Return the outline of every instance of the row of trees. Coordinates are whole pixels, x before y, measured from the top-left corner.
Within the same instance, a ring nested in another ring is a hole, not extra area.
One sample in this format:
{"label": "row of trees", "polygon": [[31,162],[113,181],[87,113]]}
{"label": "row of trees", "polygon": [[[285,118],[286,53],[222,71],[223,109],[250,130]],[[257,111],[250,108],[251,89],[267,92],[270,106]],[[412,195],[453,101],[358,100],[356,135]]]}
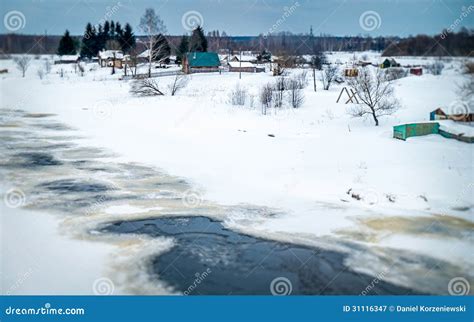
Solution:
{"label": "row of trees", "polygon": [[82,40],[80,44],[75,39],[71,37],[69,31],[67,30],[61,39],[57,51],[57,55],[72,55],[77,53],[80,46],[80,55],[84,58],[91,58],[97,56],[98,52],[104,49],[112,49],[121,50],[125,53],[129,52],[136,46],[136,38],[133,32],[131,25],[127,23],[123,29],[119,22],[110,21],[105,21],[103,25],[100,24],[96,27],[90,23],[87,24],[85,30]]}
{"label": "row of trees", "polygon": [[104,25],[99,24],[97,28],[90,23],[86,24],[85,32],[82,41],[80,55],[83,57],[89,58],[97,56],[98,52],[104,49],[122,50],[124,53],[128,53],[136,46],[136,39],[130,24],[126,23],[124,29],[119,22],[110,21],[105,21]]}

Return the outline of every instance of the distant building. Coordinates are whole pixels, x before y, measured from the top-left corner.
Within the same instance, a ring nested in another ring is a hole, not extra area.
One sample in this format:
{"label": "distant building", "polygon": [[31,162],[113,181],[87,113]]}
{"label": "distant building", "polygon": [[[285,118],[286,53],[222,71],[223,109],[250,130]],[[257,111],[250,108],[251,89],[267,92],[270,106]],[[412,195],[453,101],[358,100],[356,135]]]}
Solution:
{"label": "distant building", "polygon": [[247,72],[251,73],[262,72],[264,71],[264,68],[259,68],[255,65],[249,62],[238,62],[232,61],[228,63],[229,71],[232,72]]}
{"label": "distant building", "polygon": [[187,54],[183,58],[183,72],[187,73],[187,74],[191,73],[210,72],[218,72],[221,65],[217,53],[213,52],[192,52]]}
{"label": "distant building", "polygon": [[346,68],[344,71],[344,76],[347,77],[357,77],[359,73],[359,70],[356,68]]}
{"label": "distant building", "polygon": [[380,66],[380,68],[400,67],[401,65],[394,60],[396,59],[390,58],[386,58]]}
{"label": "distant building", "polygon": [[410,68],[410,74],[418,76],[421,76],[423,74],[423,70],[422,67],[414,67]]}
{"label": "distant building", "polygon": [[118,50],[106,50],[104,51],[100,51],[98,54],[98,61],[100,66],[103,67],[111,67],[113,66],[117,68],[122,68],[123,66],[123,62],[124,56],[122,51]]}
{"label": "distant building", "polygon": [[447,119],[459,122],[474,122],[474,112],[471,107],[467,104],[463,105],[458,105],[460,106],[459,110],[455,110],[451,113],[449,114],[440,108],[438,108],[430,113],[430,120],[445,120]]}
{"label": "distant building", "polygon": [[255,56],[247,55],[243,55],[238,54],[231,57],[230,62],[238,62],[240,61],[245,62],[256,63],[257,62],[257,58]]}
{"label": "distant building", "polygon": [[61,55],[63,56],[59,56],[59,58],[54,60],[54,64],[71,64],[78,63],[80,59],[79,55]]}

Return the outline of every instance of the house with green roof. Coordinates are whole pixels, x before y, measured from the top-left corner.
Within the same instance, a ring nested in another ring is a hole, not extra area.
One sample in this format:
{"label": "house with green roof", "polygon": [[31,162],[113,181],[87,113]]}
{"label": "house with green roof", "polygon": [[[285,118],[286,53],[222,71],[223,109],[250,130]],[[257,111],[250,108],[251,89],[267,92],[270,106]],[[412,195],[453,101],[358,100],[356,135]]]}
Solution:
{"label": "house with green roof", "polygon": [[192,52],[185,55],[183,61],[183,72],[187,73],[187,74],[191,73],[208,72],[218,72],[220,65],[220,61],[217,53],[213,52]]}

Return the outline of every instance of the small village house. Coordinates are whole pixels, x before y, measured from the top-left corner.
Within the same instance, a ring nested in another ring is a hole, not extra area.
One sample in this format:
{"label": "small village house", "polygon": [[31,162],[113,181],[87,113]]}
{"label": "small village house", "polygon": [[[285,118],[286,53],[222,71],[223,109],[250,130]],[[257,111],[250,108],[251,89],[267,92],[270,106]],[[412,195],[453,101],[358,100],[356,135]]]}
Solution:
{"label": "small village house", "polygon": [[422,67],[411,67],[410,70],[410,74],[418,76],[421,76],[423,74],[423,70]]}
{"label": "small village house", "polygon": [[401,65],[392,58],[386,58],[382,63],[380,66],[380,68],[387,68],[396,67],[400,67]]}
{"label": "small village house", "polygon": [[232,61],[228,63],[229,71],[230,72],[246,72],[253,73],[260,72],[264,71],[264,68],[259,68],[255,65],[249,62],[238,62]]}
{"label": "small village house", "polygon": [[474,113],[473,109],[466,105],[466,110],[461,112],[460,114],[460,111],[453,111],[453,113],[446,113],[443,109],[439,108],[438,108],[430,113],[430,120],[446,120],[446,119],[455,121],[460,122],[474,122]]}
{"label": "small village house", "polygon": [[347,77],[357,77],[359,73],[359,70],[356,68],[345,68],[344,72],[344,76]]}
{"label": "small village house", "polygon": [[207,72],[216,72],[220,71],[220,66],[221,66],[219,58],[216,52],[192,52],[187,54],[183,58],[183,62],[182,66],[183,70],[186,74],[194,73]]}
{"label": "small village house", "polygon": [[100,66],[103,67],[110,67],[123,68],[123,62],[124,56],[122,51],[118,50],[107,50],[103,51],[100,51],[98,55],[98,61]]}
{"label": "small village house", "polygon": [[79,55],[61,55],[63,56],[59,56],[57,60],[56,58],[54,61],[54,64],[73,64],[78,63],[80,59]]}

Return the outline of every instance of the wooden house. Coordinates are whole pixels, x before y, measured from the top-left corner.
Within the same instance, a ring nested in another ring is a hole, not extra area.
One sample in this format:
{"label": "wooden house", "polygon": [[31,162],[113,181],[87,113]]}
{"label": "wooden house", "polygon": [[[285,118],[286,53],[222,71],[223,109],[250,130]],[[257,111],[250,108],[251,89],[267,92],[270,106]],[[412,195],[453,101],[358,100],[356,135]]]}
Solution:
{"label": "wooden house", "polygon": [[100,51],[98,54],[98,61],[100,66],[103,67],[111,67],[122,68],[123,66],[123,60],[124,56],[121,50],[106,50],[104,51]]}
{"label": "wooden house", "polygon": [[229,71],[230,72],[246,72],[253,73],[257,72],[257,67],[253,64],[249,62],[242,62],[236,61],[238,62],[232,61],[228,63]]}
{"label": "wooden house", "polygon": [[396,67],[400,67],[401,65],[394,60],[396,59],[390,58],[386,58],[380,66],[380,68],[387,68]]}
{"label": "wooden house", "polygon": [[213,52],[192,52],[187,54],[183,58],[183,65],[182,63],[183,72],[187,74],[193,73],[208,72],[219,72],[221,64],[217,53]]}
{"label": "wooden house", "polygon": [[347,77],[357,77],[359,73],[359,70],[356,68],[346,68],[344,71],[344,76]]}

